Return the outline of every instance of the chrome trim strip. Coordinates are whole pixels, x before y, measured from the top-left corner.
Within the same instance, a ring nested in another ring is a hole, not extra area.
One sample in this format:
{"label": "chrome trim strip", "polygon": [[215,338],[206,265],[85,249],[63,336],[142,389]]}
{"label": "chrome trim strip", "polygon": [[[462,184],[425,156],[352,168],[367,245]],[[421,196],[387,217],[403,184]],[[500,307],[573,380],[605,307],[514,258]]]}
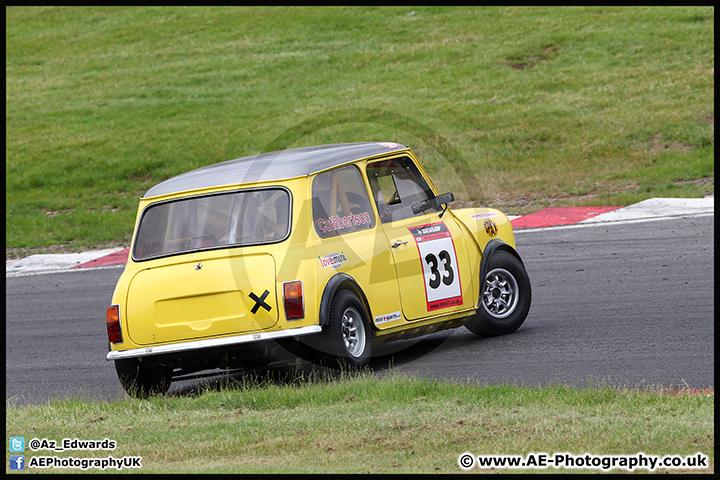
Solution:
{"label": "chrome trim strip", "polygon": [[310,326],[302,327],[286,330],[282,330],[267,332],[263,332],[227,337],[164,345],[120,351],[109,351],[105,360],[112,360],[181,352],[221,346],[240,344],[282,338],[319,333],[323,330],[319,325],[314,325]]}

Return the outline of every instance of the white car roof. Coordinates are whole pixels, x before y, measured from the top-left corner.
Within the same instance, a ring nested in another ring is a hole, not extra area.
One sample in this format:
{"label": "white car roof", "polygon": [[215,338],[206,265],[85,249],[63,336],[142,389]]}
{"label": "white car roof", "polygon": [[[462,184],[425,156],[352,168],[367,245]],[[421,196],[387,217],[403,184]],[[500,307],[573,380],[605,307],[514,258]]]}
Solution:
{"label": "white car roof", "polygon": [[206,188],[281,180],[311,174],[343,164],[393,151],[400,151],[408,149],[405,145],[389,142],[362,142],[304,147],[260,154],[223,162],[200,168],[163,181],[146,192],[144,198]]}

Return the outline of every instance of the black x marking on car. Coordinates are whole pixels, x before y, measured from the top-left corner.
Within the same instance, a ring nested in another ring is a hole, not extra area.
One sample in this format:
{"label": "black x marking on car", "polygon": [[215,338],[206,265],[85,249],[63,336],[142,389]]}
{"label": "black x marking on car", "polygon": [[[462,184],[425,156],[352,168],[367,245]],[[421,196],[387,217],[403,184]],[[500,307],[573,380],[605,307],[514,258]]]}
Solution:
{"label": "black x marking on car", "polygon": [[259,307],[262,307],[269,312],[271,310],[271,306],[267,304],[264,300],[266,299],[270,292],[266,289],[262,295],[258,299],[257,295],[252,292],[248,296],[257,303],[254,306],[251,311],[254,315],[258,311]]}

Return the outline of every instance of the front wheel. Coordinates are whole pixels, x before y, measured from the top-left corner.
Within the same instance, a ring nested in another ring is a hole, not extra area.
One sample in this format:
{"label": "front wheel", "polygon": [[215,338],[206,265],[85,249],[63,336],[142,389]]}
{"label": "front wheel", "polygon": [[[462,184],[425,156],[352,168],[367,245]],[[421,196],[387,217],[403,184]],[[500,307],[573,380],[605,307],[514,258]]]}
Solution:
{"label": "front wheel", "polygon": [[519,328],[526,319],[531,304],[531,288],[529,278],[521,261],[513,255],[503,250],[497,250],[488,260],[487,273],[482,281],[479,301],[480,305],[475,315],[465,325],[471,331],[479,335],[499,335],[511,333]]}
{"label": "front wheel", "polygon": [[332,356],[341,362],[353,366],[360,367],[366,365],[370,361],[372,347],[371,340],[371,334],[368,317],[364,305],[354,293],[348,290],[343,290],[333,299],[330,315],[330,322],[326,331],[327,342]]}

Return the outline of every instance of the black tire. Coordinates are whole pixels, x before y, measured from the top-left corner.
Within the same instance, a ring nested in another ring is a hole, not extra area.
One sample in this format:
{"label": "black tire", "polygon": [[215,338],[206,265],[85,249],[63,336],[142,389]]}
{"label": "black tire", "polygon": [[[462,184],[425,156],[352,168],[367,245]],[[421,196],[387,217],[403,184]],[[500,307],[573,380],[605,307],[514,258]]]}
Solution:
{"label": "black tire", "polygon": [[126,392],[132,397],[137,398],[145,398],[155,395],[164,395],[169,389],[171,382],[172,371],[168,368],[160,367],[151,367],[142,363],[136,358],[114,360],[117,374],[121,384]]}
{"label": "black tire", "polygon": [[522,325],[526,318],[531,304],[531,287],[529,278],[521,261],[511,253],[498,249],[489,259],[486,276],[481,281],[479,307],[476,313],[465,325],[469,330],[478,335],[485,336],[491,336],[507,334],[515,331]]}
{"label": "black tire", "polygon": [[372,348],[370,324],[366,310],[363,304],[355,294],[348,290],[342,290],[334,298],[331,307],[329,325],[325,328],[324,335],[326,339],[326,344],[331,356],[342,364],[358,367],[366,366],[370,362]]}

